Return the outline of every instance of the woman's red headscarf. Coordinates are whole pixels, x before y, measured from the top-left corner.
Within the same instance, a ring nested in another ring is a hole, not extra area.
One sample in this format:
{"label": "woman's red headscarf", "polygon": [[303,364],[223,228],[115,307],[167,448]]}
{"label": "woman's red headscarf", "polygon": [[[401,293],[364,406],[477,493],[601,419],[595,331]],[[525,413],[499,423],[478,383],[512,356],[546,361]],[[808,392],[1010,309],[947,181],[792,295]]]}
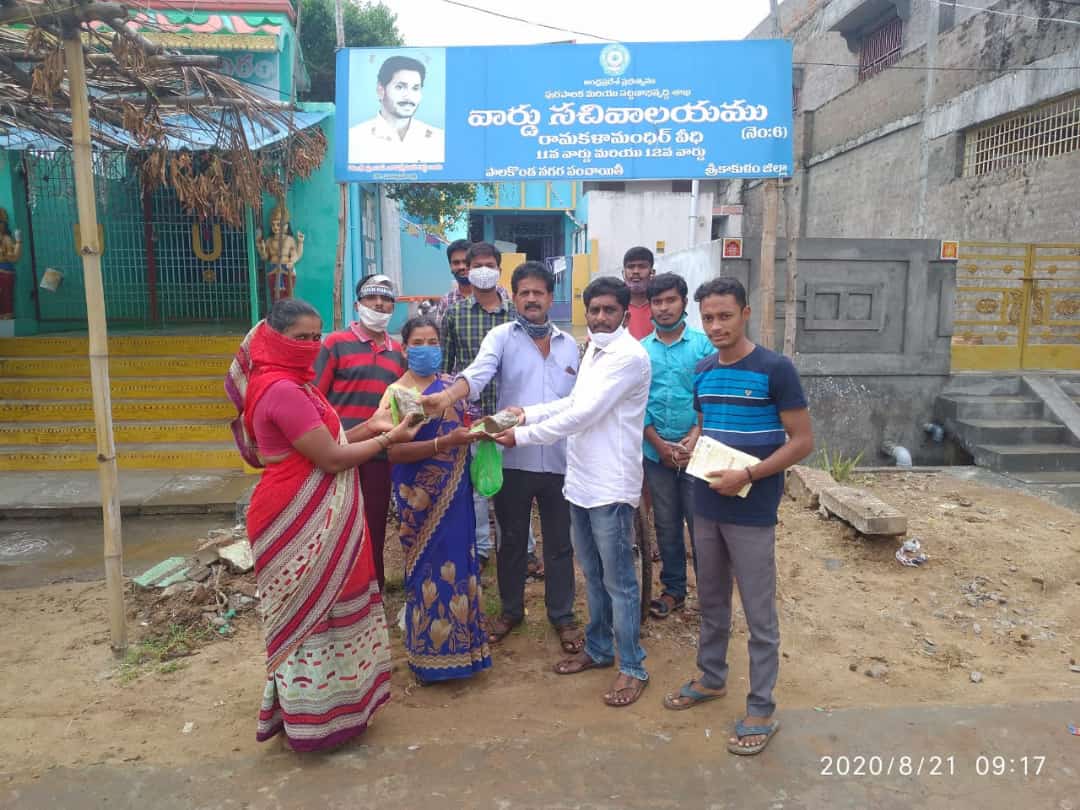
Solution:
{"label": "woman's red headscarf", "polygon": [[[263,320],[248,333],[231,365],[225,384],[226,392],[238,411],[238,415],[231,425],[236,442],[245,461],[253,467],[262,467],[255,444],[253,413],[259,399],[271,385],[284,379],[304,387],[316,378],[313,367],[321,346],[320,342],[295,340],[275,331]],[[309,389],[309,393],[325,404],[325,399],[317,389]]]}

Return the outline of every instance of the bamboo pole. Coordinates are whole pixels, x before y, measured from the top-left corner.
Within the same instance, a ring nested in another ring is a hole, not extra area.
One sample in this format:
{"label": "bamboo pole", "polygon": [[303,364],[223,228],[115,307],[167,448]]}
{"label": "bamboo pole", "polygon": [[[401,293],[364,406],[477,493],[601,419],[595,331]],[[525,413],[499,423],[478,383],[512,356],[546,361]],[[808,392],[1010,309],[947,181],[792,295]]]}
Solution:
{"label": "bamboo pole", "polygon": [[111,408],[107,336],[99,238],[92,167],[87,85],[83,50],[77,26],[65,30],[64,49],[67,66],[71,104],[73,160],[80,240],[79,248],[82,260],[87,309],[91,384],[104,529],[104,560],[111,642],[114,653],[122,654],[127,646],[123,593],[121,520],[117,466]]}

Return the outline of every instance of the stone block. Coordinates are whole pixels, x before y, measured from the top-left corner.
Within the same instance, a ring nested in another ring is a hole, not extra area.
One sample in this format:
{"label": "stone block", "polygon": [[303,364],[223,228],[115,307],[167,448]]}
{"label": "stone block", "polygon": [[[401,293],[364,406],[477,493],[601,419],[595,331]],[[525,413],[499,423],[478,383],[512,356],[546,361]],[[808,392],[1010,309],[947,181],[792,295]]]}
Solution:
{"label": "stone block", "polygon": [[850,524],[862,534],[887,536],[902,535],[907,532],[907,517],[898,510],[863,489],[840,486],[833,486],[820,491],[820,505],[831,514]]}
{"label": "stone block", "polygon": [[786,476],[785,489],[787,495],[805,508],[816,509],[820,506],[819,495],[825,489],[836,486],[836,482],[827,471],[804,466],[798,465],[789,469]]}

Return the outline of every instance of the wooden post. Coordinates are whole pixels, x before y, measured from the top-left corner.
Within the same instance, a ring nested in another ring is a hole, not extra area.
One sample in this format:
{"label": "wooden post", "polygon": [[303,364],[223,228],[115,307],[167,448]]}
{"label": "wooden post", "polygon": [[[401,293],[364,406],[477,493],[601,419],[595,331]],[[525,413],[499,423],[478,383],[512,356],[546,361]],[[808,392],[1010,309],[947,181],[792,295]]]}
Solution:
{"label": "wooden post", "polygon": [[[344,328],[344,271],[346,239],[349,208],[348,185],[341,182],[339,190],[338,238],[333,280],[333,329]],[[345,47],[345,41],[343,15],[343,0],[335,0],[336,49],[339,51]]]}
{"label": "wooden post", "polygon": [[91,384],[104,529],[104,560],[112,650],[119,656],[127,646],[123,594],[121,517],[118,485],[118,477],[111,408],[107,334],[92,162],[88,107],[88,96],[83,49],[78,26],[65,28],[64,49],[68,74],[71,106],[73,159],[81,254],[87,307]]}
{"label": "wooden post", "polygon": [[[786,289],[784,319],[784,334],[783,353],[790,358],[794,358],[797,329],[797,304],[799,219],[798,215],[792,216],[791,209],[795,207],[790,201],[786,204],[787,214],[787,226]],[[798,189],[794,189],[796,200],[798,195]]]}
{"label": "wooden post", "polygon": [[[760,269],[760,322],[758,343],[768,349],[775,349],[775,268],[776,244],[779,216],[779,180],[767,179],[763,183],[764,201],[764,219],[761,246]],[[782,37],[778,6],[778,0],[770,0],[770,18],[773,38]]]}
{"label": "wooden post", "polygon": [[759,273],[760,307],[758,344],[772,350],[775,346],[775,268],[776,246],[779,212],[779,181],[774,179],[766,179],[763,184],[764,198],[764,220],[762,237]]}

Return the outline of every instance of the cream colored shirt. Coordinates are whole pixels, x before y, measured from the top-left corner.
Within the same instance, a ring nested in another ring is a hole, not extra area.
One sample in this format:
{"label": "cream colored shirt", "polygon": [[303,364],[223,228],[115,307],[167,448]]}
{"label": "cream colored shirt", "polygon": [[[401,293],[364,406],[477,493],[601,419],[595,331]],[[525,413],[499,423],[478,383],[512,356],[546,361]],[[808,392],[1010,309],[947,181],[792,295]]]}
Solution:
{"label": "cream colored shirt", "polygon": [[349,164],[398,162],[409,163],[441,163],[445,161],[445,130],[427,124],[415,118],[411,120],[403,139],[387,120],[379,114],[372,118],[349,128],[348,160]]}

